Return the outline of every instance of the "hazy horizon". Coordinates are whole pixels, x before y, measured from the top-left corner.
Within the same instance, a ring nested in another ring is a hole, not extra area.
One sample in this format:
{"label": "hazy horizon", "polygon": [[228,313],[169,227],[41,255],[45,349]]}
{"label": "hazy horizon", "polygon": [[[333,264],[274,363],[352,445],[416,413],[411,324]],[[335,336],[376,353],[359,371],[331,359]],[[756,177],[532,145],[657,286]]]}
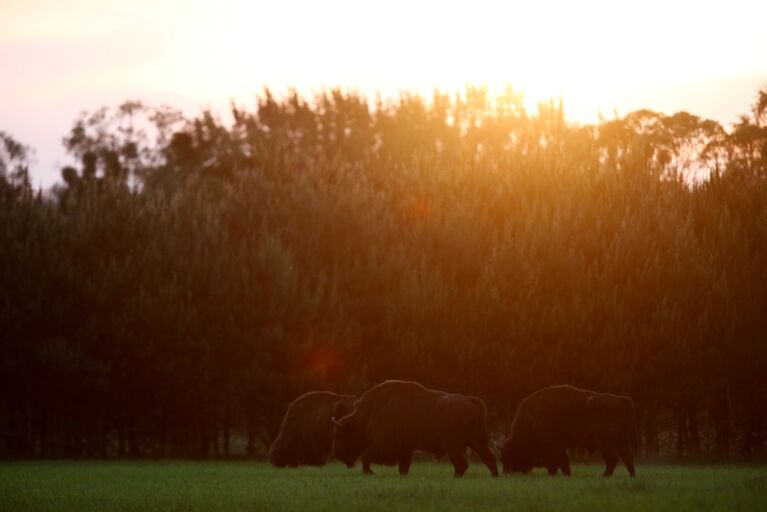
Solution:
{"label": "hazy horizon", "polygon": [[265,85],[279,94],[291,86],[308,95],[328,86],[393,97],[400,89],[429,94],[434,87],[447,91],[459,90],[466,84],[486,84],[493,90],[507,83],[525,95],[526,106],[533,109],[537,100],[562,97],[568,120],[585,123],[642,108],[669,113],[683,110],[718,121],[727,128],[749,109],[757,89],[767,81],[767,62],[759,54],[767,45],[767,34],[759,27],[767,12],[767,5],[748,1],[732,2],[726,11],[685,1],[669,5],[653,1],[639,8],[594,0],[574,6],[564,2],[539,2],[534,5],[499,6],[492,2],[477,2],[469,9],[437,2],[377,4],[336,1],[319,5],[303,1],[250,3],[228,0],[211,7],[204,2],[167,0],[101,3],[90,0],[77,0],[64,5],[50,0],[8,1],[0,5],[0,74],[5,78],[0,99],[0,127],[36,151],[32,172],[34,183],[47,187],[59,179],[59,168],[69,162],[60,142],[80,112],[115,105],[127,99],[140,99],[152,104],[167,103],[193,115],[203,108],[224,109],[231,99],[250,107]]}

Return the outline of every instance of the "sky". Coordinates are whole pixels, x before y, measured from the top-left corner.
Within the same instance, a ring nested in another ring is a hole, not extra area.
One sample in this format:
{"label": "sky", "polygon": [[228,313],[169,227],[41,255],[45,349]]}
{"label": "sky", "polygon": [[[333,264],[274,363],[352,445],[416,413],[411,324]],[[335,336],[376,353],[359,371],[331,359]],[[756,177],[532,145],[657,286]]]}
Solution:
{"label": "sky", "polygon": [[118,104],[127,98],[174,105],[192,116],[204,107],[223,111],[231,99],[250,107],[265,85],[279,93],[292,86],[309,96],[324,87],[340,86],[367,94],[392,97],[402,90],[430,93],[436,87],[446,91],[461,90],[467,83],[499,90],[506,84],[523,93],[528,108],[534,109],[538,100],[562,97],[568,120],[584,123],[645,107],[668,113],[685,110],[729,125],[750,108],[759,87],[767,84],[767,0],[712,2],[679,0],[611,1],[469,1],[215,0],[0,0],[0,128],[35,149],[34,183],[47,187],[59,179],[59,168],[69,163],[60,142],[80,112]]}

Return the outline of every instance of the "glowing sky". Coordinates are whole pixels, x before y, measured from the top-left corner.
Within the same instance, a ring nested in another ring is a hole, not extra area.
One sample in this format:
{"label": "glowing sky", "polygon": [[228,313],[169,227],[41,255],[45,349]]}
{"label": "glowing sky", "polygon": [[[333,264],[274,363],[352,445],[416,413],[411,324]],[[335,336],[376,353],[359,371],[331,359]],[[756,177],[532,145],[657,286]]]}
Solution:
{"label": "glowing sky", "polygon": [[646,107],[667,112],[686,110],[730,124],[751,105],[758,86],[767,84],[767,1],[702,2],[698,1],[568,1],[494,2],[319,0],[244,1],[154,0],[0,0],[0,128],[37,149],[36,182],[48,185],[58,178],[58,166],[67,163],[59,142],[78,113],[133,98],[176,105],[193,114],[203,105],[222,109],[231,97],[251,105],[253,95],[267,85],[279,92],[292,85],[309,94],[327,84],[392,95],[403,89],[430,92],[433,86],[455,91],[468,82],[498,88],[507,82],[524,94],[529,107],[543,97],[562,96],[569,120],[594,121],[600,112],[608,116]]}

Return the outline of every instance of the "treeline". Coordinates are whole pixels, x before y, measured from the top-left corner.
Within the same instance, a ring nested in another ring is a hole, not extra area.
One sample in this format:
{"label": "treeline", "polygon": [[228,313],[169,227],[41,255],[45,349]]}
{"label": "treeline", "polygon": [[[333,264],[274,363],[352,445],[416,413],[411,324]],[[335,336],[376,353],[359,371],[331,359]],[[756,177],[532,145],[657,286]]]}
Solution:
{"label": "treeline", "polygon": [[79,164],[62,170],[62,184],[48,195],[29,187],[27,149],[3,132],[0,162],[0,455],[10,457],[193,457],[260,456],[275,435],[288,402],[314,388],[359,393],[386,378],[408,378],[434,388],[479,395],[488,403],[492,429],[503,432],[521,398],[543,386],[561,383],[631,395],[637,403],[643,454],[740,456],[764,453],[767,376],[767,89],[760,91],[752,111],[730,130],[685,112],[667,116],[646,110],[586,127],[566,122],[561,104],[545,102],[530,114],[512,89],[494,97],[478,87],[459,95],[401,96],[397,101],[368,103],[362,96],[333,90],[312,99],[263,93],[253,111],[234,105],[227,123],[208,112],[188,120],[172,109],[133,102],[80,117],[63,143]]}

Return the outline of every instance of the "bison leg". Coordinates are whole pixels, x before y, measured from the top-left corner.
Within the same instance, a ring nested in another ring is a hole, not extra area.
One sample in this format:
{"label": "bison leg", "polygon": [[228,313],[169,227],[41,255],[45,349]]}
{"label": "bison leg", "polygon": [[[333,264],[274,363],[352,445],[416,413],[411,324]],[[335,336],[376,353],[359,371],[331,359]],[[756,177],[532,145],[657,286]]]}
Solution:
{"label": "bison leg", "polygon": [[633,454],[629,450],[621,449],[619,452],[620,457],[623,461],[631,477],[634,478],[636,477],[635,467]]}
{"label": "bison leg", "polygon": [[399,471],[400,475],[404,476],[408,474],[409,472],[412,461],[412,452],[403,452],[400,456],[398,463]]}
{"label": "bison leg", "polygon": [[493,477],[498,477],[499,473],[498,472],[497,462],[494,455],[490,451],[488,447],[484,444],[473,444],[469,446],[478,454],[483,462],[487,467],[491,473]]}
{"label": "bison leg", "polygon": [[462,477],[468,469],[468,464],[462,450],[458,449],[448,449],[448,455],[455,469],[454,476],[458,478]]}
{"label": "bison leg", "polygon": [[606,464],[605,470],[603,474],[604,477],[610,477],[612,476],[618,461],[618,455],[611,449],[605,449],[601,451]]}
{"label": "bison leg", "polygon": [[[547,451],[547,461],[548,461],[546,465],[547,471],[550,476],[554,476],[563,464],[563,457],[566,458],[567,456],[566,451],[563,449],[552,448]],[[567,474],[564,469],[563,467],[563,473]],[[568,465],[569,467],[569,460]]]}
{"label": "bison leg", "polygon": [[559,460],[558,464],[562,472],[566,476],[571,476],[571,469],[570,464],[569,457],[566,450],[562,450],[559,456]]}
{"label": "bison leg", "polygon": [[371,468],[371,462],[370,458],[366,455],[363,455],[362,460],[362,464],[363,474],[372,476],[374,473]]}

